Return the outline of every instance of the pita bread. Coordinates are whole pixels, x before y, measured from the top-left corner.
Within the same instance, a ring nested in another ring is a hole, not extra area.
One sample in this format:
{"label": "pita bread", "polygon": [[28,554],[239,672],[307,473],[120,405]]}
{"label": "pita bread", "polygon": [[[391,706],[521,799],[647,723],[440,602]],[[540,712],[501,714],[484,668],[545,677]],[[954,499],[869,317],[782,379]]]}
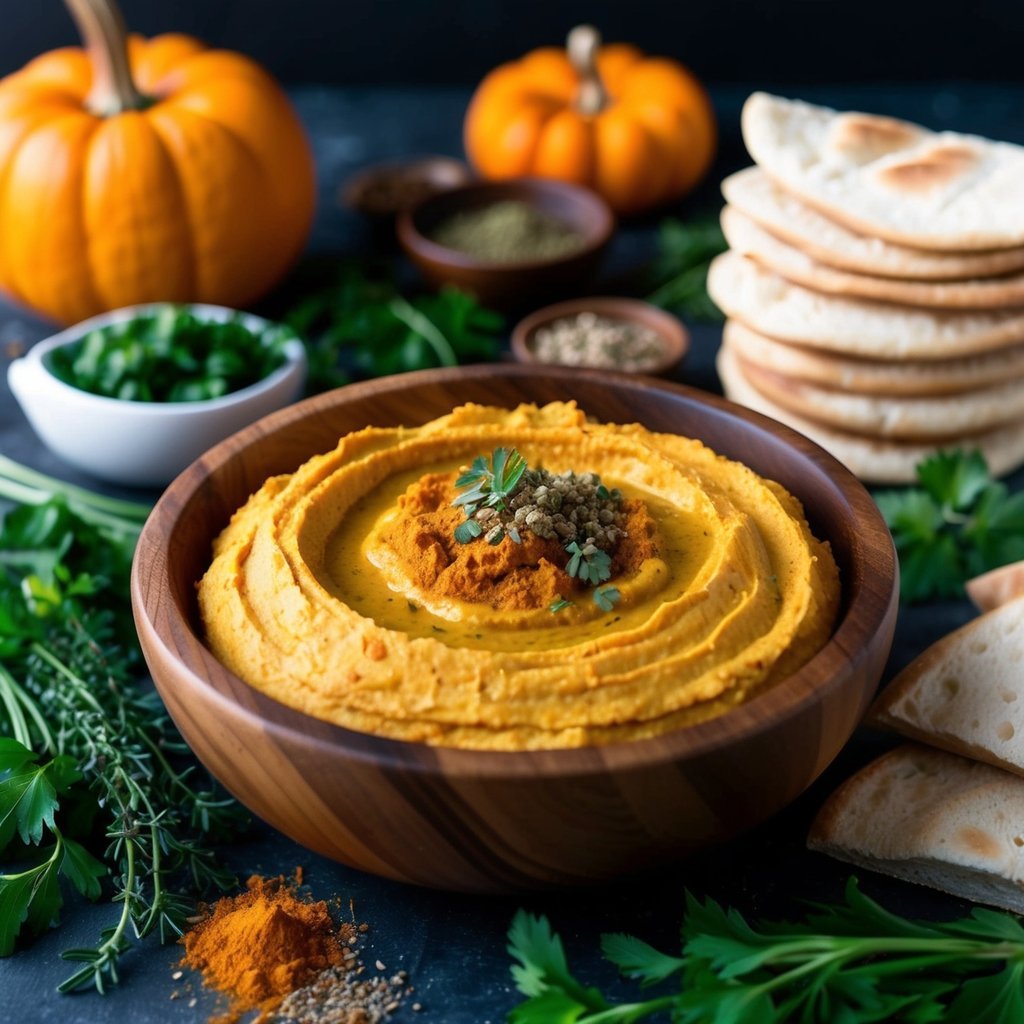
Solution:
{"label": "pita bread", "polygon": [[[915,468],[919,462],[946,446],[933,443],[887,441],[869,438],[838,430],[812,421],[781,407],[764,396],[747,380],[729,351],[722,347],[718,357],[718,372],[728,398],[791,427],[818,444],[841,462],[863,481],[878,484],[911,484],[917,482]],[[992,473],[999,477],[1024,464],[1024,431],[1018,423],[961,439],[958,444],[978,448],[985,457]]]}
{"label": "pita bread", "polygon": [[841,785],[820,810],[809,832],[808,847],[855,865],[944,891],[966,899],[1024,913],[1024,779],[943,751],[907,743],[876,759]]}
{"label": "pita bread", "polygon": [[1001,277],[960,281],[920,282],[865,275],[826,266],[811,259],[807,254],[776,237],[734,208],[726,206],[721,213],[721,225],[730,247],[789,280],[815,290],[838,296],[849,296],[899,304],[947,309],[992,309],[1021,306],[1024,302],[1024,271]]}
{"label": "pita bread", "polygon": [[959,443],[960,438],[1011,423],[1018,424],[1024,434],[1024,381],[1020,379],[957,395],[901,397],[870,395],[837,390],[768,371],[739,357],[741,371],[750,384],[773,403],[808,419],[851,433],[892,440]]}
{"label": "pita bread", "polygon": [[1014,562],[990,571],[967,581],[965,587],[968,598],[983,612],[992,610],[1024,594],[1024,562]]}
{"label": "pita bread", "polygon": [[758,92],[747,98],[741,119],[743,137],[750,155],[775,181],[802,200],[855,231],[907,246],[946,251],[997,249],[1024,245],[1024,147],[951,132],[935,133],[904,121],[858,112],[843,112]]}
{"label": "pita bread", "polygon": [[987,352],[1024,342],[1024,310],[1004,310],[992,312],[961,311],[949,312],[887,305],[865,300],[824,295],[788,281],[734,251],[715,256],[708,271],[707,288],[713,300],[726,315],[769,337],[850,356],[888,360],[914,359],[925,360],[955,358]]}
{"label": "pita bread", "polygon": [[857,234],[804,203],[777,185],[761,168],[754,166],[735,173],[722,182],[722,191],[728,203],[777,237],[808,254],[813,260],[834,267],[873,276],[926,280],[948,280],[993,276],[1024,269],[1024,247],[968,253],[944,253],[900,246],[875,237]]}
{"label": "pita bread", "polygon": [[886,687],[869,710],[868,721],[915,739],[1024,775],[1024,598],[1017,598],[976,618],[933,644],[913,661]]}
{"label": "pita bread", "polygon": [[778,374],[840,390],[880,396],[923,396],[950,395],[1024,377],[1024,345],[968,359],[891,362],[851,358],[775,340],[751,330],[738,321],[728,320],[724,326],[723,343],[745,361]]}

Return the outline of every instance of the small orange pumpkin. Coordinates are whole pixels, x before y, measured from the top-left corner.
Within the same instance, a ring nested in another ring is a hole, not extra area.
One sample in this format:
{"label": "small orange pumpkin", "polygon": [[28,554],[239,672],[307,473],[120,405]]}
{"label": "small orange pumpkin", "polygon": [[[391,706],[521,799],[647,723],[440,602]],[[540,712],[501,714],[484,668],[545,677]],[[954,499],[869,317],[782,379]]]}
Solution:
{"label": "small orange pumpkin", "polygon": [[487,75],[471,99],[464,126],[464,142],[468,158],[482,176],[493,179],[535,174],[589,186],[603,195],[618,213],[632,214],[677,199],[697,184],[709,168],[716,146],[716,127],[712,105],[701,83],[679,63],[665,58],[647,58],[633,46],[622,44],[601,46],[599,34],[589,26],[578,26],[569,34],[567,52],[553,47],[537,49],[520,60],[500,66]]}
{"label": "small orange pumpkin", "polygon": [[315,180],[311,149],[295,113],[281,89],[256,63],[236,53],[209,49],[193,38],[178,34],[128,39],[113,0],[65,0],[87,46],[48,51],[0,83],[0,289],[43,314],[66,324],[114,307],[152,300],[201,301],[241,307],[267,290],[300,254],[308,235],[315,206]]}

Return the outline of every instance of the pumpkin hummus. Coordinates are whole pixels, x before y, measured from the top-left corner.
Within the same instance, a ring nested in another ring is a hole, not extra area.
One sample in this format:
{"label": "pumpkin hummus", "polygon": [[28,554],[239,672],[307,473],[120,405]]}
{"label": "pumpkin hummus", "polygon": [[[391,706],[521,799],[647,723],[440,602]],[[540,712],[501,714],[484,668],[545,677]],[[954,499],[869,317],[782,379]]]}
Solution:
{"label": "pumpkin hummus", "polygon": [[[333,451],[313,458],[291,475],[273,477],[240,508],[215,543],[213,560],[197,590],[210,648],[233,672],[266,694],[302,712],[355,730],[438,745],[508,750],[579,746],[648,737],[719,715],[794,671],[827,642],[839,600],[838,572],[827,544],[813,538],[798,502],[779,485],[689,439],[629,425],[596,424],[571,402],[506,410],[469,404],[419,428],[369,428],[344,436]],[[605,558],[608,600],[596,600],[601,589],[566,572],[566,537],[556,533],[455,539],[468,511],[455,505],[460,468],[502,446],[552,474],[581,473],[616,504],[600,513],[614,542]]]}

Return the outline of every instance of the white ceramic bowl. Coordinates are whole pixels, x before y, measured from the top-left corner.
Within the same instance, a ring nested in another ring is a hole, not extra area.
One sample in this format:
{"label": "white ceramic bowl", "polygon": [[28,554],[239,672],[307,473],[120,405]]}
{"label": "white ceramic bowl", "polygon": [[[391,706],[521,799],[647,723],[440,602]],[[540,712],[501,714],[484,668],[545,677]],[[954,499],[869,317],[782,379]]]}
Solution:
{"label": "white ceramic bowl", "polygon": [[[12,362],[8,369],[8,384],[35,431],[50,449],[76,467],[102,479],[131,486],[164,486],[211,446],[267,414],[298,399],[306,374],[305,350],[298,338],[285,342],[286,363],[258,383],[216,399],[191,402],[138,402],[98,396],[66,384],[50,371],[45,357],[56,348],[77,342],[90,331],[156,311],[166,304],[159,303],[120,308],[83,321],[33,346],[25,356]],[[191,303],[185,307],[201,319],[224,322],[238,313],[231,308]],[[271,325],[261,317],[242,313],[241,322],[255,332]]]}

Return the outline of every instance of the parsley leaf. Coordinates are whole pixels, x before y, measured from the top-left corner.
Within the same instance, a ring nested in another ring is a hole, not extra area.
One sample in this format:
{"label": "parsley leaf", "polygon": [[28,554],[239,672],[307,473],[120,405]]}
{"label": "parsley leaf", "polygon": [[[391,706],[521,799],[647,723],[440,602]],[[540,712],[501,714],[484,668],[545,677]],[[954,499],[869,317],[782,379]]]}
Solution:
{"label": "parsley leaf", "polygon": [[308,295],[285,315],[286,322],[306,343],[309,366],[306,391],[313,393],[346,384],[351,375],[373,377],[427,368],[496,359],[505,320],[497,313],[479,305],[472,296],[452,288],[407,298],[401,293],[390,267],[367,269],[362,265],[343,264],[330,284]]}
{"label": "parsley leaf", "polygon": [[509,931],[509,952],[518,963],[512,966],[513,979],[526,1000],[510,1012],[509,1021],[518,1024],[566,1021],[575,1024],[624,1024],[666,1014],[677,1024],[782,1024],[789,1021],[820,1022],[844,1021],[859,1024],[896,1019],[921,1024],[940,1021],[969,1024],[979,1021],[1017,1022],[1024,1019],[1024,927],[1011,915],[976,908],[966,919],[942,923],[912,921],[892,914],[863,894],[851,877],[842,904],[819,906],[802,922],[764,922],[755,927],[735,910],[687,894],[680,956],[665,955],[636,937],[616,934],[602,937],[603,954],[626,976],[648,986],[675,981],[674,991],[637,1002],[611,1004],[595,989],[586,987],[571,974],[561,942],[546,920],[518,912]]}
{"label": "parsley leaf", "polygon": [[874,497],[893,536],[901,566],[901,597],[906,604],[936,598],[962,596],[965,580],[1004,564],[1024,558],[1024,494],[1010,495],[1004,483],[992,480],[982,453],[975,451],[942,451],[921,462],[916,471],[921,487],[877,492]]}
{"label": "parsley leaf", "polygon": [[727,248],[717,217],[685,223],[672,217],[661,223],[658,239],[658,253],[647,274],[648,301],[671,311],[684,320],[717,323],[723,319],[722,313],[709,297],[706,288],[707,273],[711,260]]}

